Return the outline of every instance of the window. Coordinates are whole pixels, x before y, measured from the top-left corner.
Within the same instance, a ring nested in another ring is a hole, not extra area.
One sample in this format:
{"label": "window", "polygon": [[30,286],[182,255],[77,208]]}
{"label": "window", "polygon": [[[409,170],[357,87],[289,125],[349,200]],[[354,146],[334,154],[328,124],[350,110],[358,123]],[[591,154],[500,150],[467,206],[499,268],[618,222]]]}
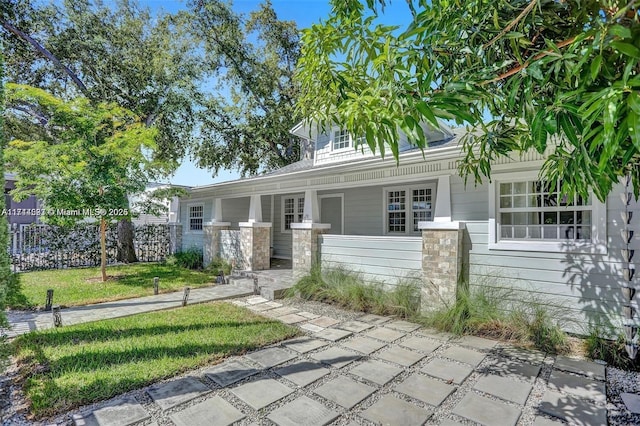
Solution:
{"label": "window", "polygon": [[201,231],[203,228],[203,205],[194,205],[189,207],[189,231]]}
{"label": "window", "polygon": [[433,220],[433,205],[435,190],[433,186],[421,186],[423,187],[396,189],[390,189],[386,191],[386,233],[419,233],[418,223],[421,221],[429,221]]}
{"label": "window", "polygon": [[560,196],[558,186],[551,186],[547,183],[539,181],[528,181],[506,182],[499,184],[499,201],[498,234],[501,240],[535,240],[558,241],[568,240],[575,241],[590,241],[593,222],[591,201],[576,196],[572,199]]}
{"label": "window", "polygon": [[503,178],[499,176],[490,184],[489,197],[489,249],[550,252],[591,253],[607,254],[606,238],[606,206],[593,197],[584,198],[576,196],[571,198],[560,195],[560,187],[538,179],[536,172],[514,172]]}
{"label": "window", "polygon": [[287,197],[283,199],[283,205],[282,212],[283,210],[282,229],[284,231],[289,231],[291,228],[291,223],[298,223],[302,222],[303,218],[304,208],[304,197]]}
{"label": "window", "polygon": [[339,130],[334,132],[333,146],[333,150],[344,149],[350,147],[350,136],[347,130]]}

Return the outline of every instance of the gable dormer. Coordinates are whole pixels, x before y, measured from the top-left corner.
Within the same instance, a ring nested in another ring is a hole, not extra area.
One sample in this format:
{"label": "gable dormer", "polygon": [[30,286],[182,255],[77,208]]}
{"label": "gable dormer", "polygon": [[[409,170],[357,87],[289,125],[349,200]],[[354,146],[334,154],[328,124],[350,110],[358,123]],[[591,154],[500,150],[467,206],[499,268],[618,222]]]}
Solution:
{"label": "gable dormer", "polygon": [[[314,166],[381,156],[379,152],[373,153],[367,144],[364,136],[354,136],[341,126],[335,125],[328,129],[321,131],[305,122],[301,122],[291,130],[291,133],[303,139],[301,146],[301,159],[313,159]],[[449,139],[453,136],[452,131],[443,123],[439,129],[428,124],[422,124],[428,144]],[[405,134],[400,131],[399,149],[400,153],[416,149],[416,145],[410,142]]]}

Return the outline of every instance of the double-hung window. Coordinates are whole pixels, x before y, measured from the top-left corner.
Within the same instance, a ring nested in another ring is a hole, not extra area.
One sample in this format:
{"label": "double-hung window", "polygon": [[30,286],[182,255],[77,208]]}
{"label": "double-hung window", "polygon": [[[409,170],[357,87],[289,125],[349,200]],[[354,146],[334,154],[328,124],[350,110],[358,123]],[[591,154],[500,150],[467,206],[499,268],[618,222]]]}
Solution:
{"label": "double-hung window", "polygon": [[189,207],[189,231],[203,231],[203,205],[193,205]]}
{"label": "double-hung window", "polygon": [[282,203],[282,210],[283,214],[282,221],[282,231],[290,231],[292,223],[298,223],[302,222],[303,218],[304,208],[304,197],[303,196],[299,197],[284,197]]}
{"label": "double-hung window", "polygon": [[349,132],[343,129],[342,130],[338,130],[334,132],[333,145],[332,143],[333,150],[337,150],[349,148],[351,145],[351,138]]}
{"label": "double-hung window", "polygon": [[390,234],[396,234],[419,233],[418,223],[422,221],[433,221],[433,210],[435,203],[435,187],[432,185],[426,185],[407,188],[391,188],[385,190],[386,217],[385,218],[385,233]]}
{"label": "double-hung window", "polygon": [[595,247],[604,234],[601,225],[605,209],[603,205],[592,197],[584,198],[577,195],[570,197],[560,194],[560,184],[553,184],[533,178],[525,179],[497,180],[491,193],[496,197],[491,203],[494,211],[490,216],[490,248],[544,251],[571,251],[577,248]]}

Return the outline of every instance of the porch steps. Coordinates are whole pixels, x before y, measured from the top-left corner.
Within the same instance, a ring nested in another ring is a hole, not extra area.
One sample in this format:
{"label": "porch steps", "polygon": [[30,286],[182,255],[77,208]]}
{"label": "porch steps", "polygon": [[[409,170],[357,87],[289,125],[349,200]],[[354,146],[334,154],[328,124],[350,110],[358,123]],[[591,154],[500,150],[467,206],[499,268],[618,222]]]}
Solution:
{"label": "porch steps", "polygon": [[286,291],[294,285],[294,281],[292,277],[291,270],[266,270],[262,271],[239,271],[228,277],[230,285],[254,286],[254,278],[258,278],[258,294],[268,300],[274,300],[283,298]]}

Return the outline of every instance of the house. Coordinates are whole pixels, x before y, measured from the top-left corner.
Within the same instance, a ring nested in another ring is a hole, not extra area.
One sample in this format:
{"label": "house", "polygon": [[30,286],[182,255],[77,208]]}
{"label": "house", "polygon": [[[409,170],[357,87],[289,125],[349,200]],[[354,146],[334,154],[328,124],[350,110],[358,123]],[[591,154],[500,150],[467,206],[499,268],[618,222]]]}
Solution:
{"label": "house", "polygon": [[[514,299],[525,294],[560,310],[569,319],[576,321],[567,328],[584,331],[588,322],[601,322],[605,317],[617,325],[623,320],[621,306],[630,304],[637,311],[637,301],[624,300],[620,287],[622,269],[629,266],[621,258],[623,224],[620,212],[625,209],[620,200],[621,184],[603,204],[595,198],[569,200],[537,178],[544,157],[534,152],[512,158],[502,158],[493,167],[492,181],[478,185],[466,184],[458,174],[461,130],[426,128],[428,144],[424,154],[403,137],[400,141],[399,163],[392,158],[381,158],[366,148],[355,150],[353,136],[337,126],[321,134],[302,122],[290,132],[304,139],[309,149],[298,162],[261,176],[193,188],[180,201],[179,219],[175,225],[179,248],[203,247],[206,262],[216,255],[235,259],[246,269],[268,269],[270,257],[292,259],[294,273],[304,273],[317,258],[323,267],[341,265],[362,272],[367,277],[393,285],[401,278],[414,277],[421,281],[424,308],[429,310],[429,304],[448,303],[454,300],[460,276],[472,285],[488,285],[507,288]],[[631,239],[629,248],[640,250],[640,232]],[[640,219],[640,206],[632,202],[629,207]]]}
{"label": "house", "polygon": [[4,186],[5,204],[7,221],[12,228],[20,227],[20,225],[27,225],[33,223],[39,223],[39,217],[36,213],[41,206],[39,200],[37,200],[35,196],[31,196],[19,202],[12,199],[10,191],[14,189],[17,178],[15,174],[9,173],[4,173],[5,182]]}

